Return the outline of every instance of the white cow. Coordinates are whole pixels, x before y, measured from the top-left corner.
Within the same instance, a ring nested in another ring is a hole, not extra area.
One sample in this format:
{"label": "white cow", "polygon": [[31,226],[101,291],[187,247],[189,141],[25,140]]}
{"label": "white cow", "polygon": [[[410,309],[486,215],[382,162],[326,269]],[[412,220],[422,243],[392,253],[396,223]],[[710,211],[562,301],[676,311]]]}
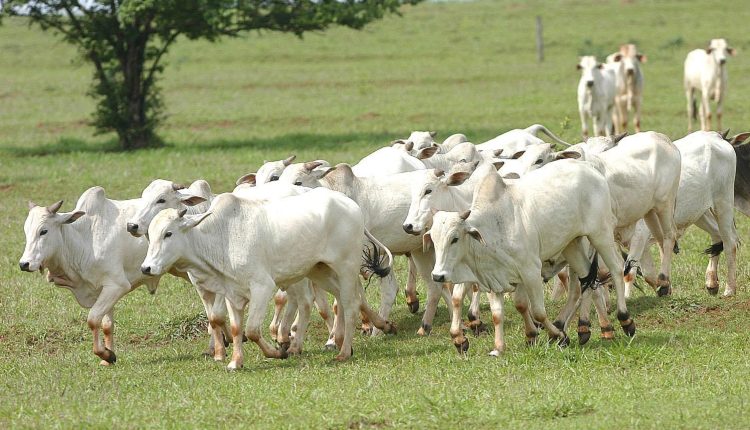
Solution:
{"label": "white cow", "polygon": [[258,185],[278,180],[278,179],[285,167],[291,164],[295,159],[297,155],[292,155],[283,160],[273,161],[264,161],[264,164],[260,167],[255,175],[255,184]]}
{"label": "white cow", "polygon": [[470,162],[481,161],[485,159],[484,155],[478,151],[477,146],[470,142],[464,142],[456,145],[449,151],[445,153],[438,153],[437,147],[431,147],[423,149],[417,152],[416,157],[422,161],[426,168],[431,169],[435,168],[447,171],[457,162]]}
{"label": "white cow", "polygon": [[[726,67],[727,56],[734,56],[736,53],[735,49],[730,47],[725,39],[712,39],[706,49],[697,49],[688,53],[684,65],[684,86],[687,100],[688,122],[688,132],[692,131],[692,122],[698,112],[700,115],[701,129],[707,131],[711,129],[711,114],[709,101],[713,99],[716,103],[717,128],[721,130],[721,120],[723,112],[723,103],[727,88],[728,75]],[[701,92],[701,103],[697,113],[696,111],[695,91]]]}
{"label": "white cow", "polygon": [[636,44],[625,44],[620,46],[619,51],[607,57],[607,66],[614,70],[616,85],[615,106],[613,122],[617,133],[626,132],[629,112],[633,112],[633,124],[636,132],[641,132],[641,111],[644,80],[640,65],[647,61],[647,57],[637,51]]}
{"label": "white cow", "polygon": [[380,176],[411,171],[425,169],[425,164],[417,158],[411,156],[405,151],[390,146],[381,148],[366,156],[351,168],[358,177],[375,176]]}
{"label": "white cow", "polygon": [[589,117],[593,123],[593,134],[597,136],[601,135],[610,136],[613,127],[612,118],[614,108],[616,87],[614,71],[604,67],[602,63],[598,62],[594,56],[582,56],[577,66],[582,73],[578,86],[577,96],[579,113],[582,125],[582,133],[585,139],[589,134],[588,123]]}
{"label": "white cow", "polygon": [[504,133],[486,142],[476,145],[479,152],[491,152],[500,157],[509,158],[514,154],[525,149],[527,146],[546,143],[537,136],[540,132],[546,135],[555,142],[567,147],[571,145],[562,140],[542,125],[538,124],[534,124],[524,129],[514,129]]}
{"label": "white cow", "polygon": [[[134,214],[139,199],[119,201],[106,198],[104,188],[93,187],[82,193],[73,212],[59,213],[62,200],[48,207],[38,206],[30,202],[30,210],[24,225],[26,246],[19,263],[21,270],[32,272],[47,269],[47,280],[58,286],[70,289],[80,305],[89,309],[87,323],[93,334],[93,352],[100,358],[103,365],[114,364],[116,360],[113,337],[114,323],[113,310],[115,305],[123,296],[141,285],[146,285],[151,293],[155,292],[159,278],[144,276],[140,271],[140,264],[146,255],[147,243],[145,238],[135,238],[125,231],[126,220]],[[100,340],[100,329],[104,335],[104,346]]]}
{"label": "white cow", "polygon": [[[661,259],[661,267],[657,282],[659,296],[671,294],[671,286],[670,273],[672,254],[676,241],[676,227],[674,222],[675,204],[679,188],[681,164],[679,151],[666,135],[654,132],[642,132],[624,138],[614,147],[615,138],[591,138],[592,146],[587,143],[561,152],[558,158],[579,158],[590,163],[605,176],[609,185],[613,211],[617,219],[617,227],[616,231],[619,241],[625,245],[638,249],[627,242],[638,220],[644,219],[660,245]],[[626,266],[626,275],[634,263],[641,259],[641,255],[631,251]],[[613,148],[597,154],[592,148],[603,148],[609,145],[594,145],[598,141],[611,141]]]}
{"label": "white cow", "polygon": [[[717,294],[719,289],[718,275],[717,271],[720,251],[726,251],[727,259],[727,285],[723,295],[730,296],[736,292],[736,250],[738,241],[733,212],[735,195],[734,189],[737,158],[732,145],[716,132],[698,131],[674,142],[681,155],[681,172],[674,216],[678,239],[690,225],[694,224],[711,235],[713,246],[707,250],[711,257],[706,273],[706,287],[710,294]],[[650,254],[642,249],[649,241],[650,232],[644,222],[640,220],[631,243],[631,253],[643,255],[645,279],[653,285],[656,275],[650,262]],[[630,295],[630,289],[634,276],[632,272],[626,276],[626,296]]]}
{"label": "white cow", "polygon": [[[396,327],[379,318],[363,300],[363,292],[358,276],[362,263],[361,255],[365,238],[381,246],[365,229],[362,212],[354,202],[339,193],[318,189],[299,195],[271,201],[252,201],[229,194],[218,195],[207,213],[187,216],[184,211],[170,209],[160,212],[149,227],[150,244],[141,269],[144,274],[160,275],[173,266],[188,272],[192,280],[201,288],[225,295],[229,309],[234,347],[229,369],[236,369],[243,366],[242,329],[244,307],[249,303],[248,319],[244,332],[247,337],[258,345],[265,356],[271,358],[286,358],[287,350],[274,348],[262,338],[260,327],[266,314],[266,308],[277,287],[283,289],[306,277],[336,297],[338,304],[336,343],[340,350],[336,360],[345,360],[352,355],[352,339],[358,314],[361,310],[380,328],[389,333]],[[381,276],[389,270],[373,259],[367,259],[366,268]],[[288,251],[291,247],[298,250],[291,259]]]}
{"label": "white cow", "polygon": [[[460,283],[475,282],[492,293],[490,302],[495,328],[495,346],[490,355],[499,355],[505,348],[502,329],[502,293],[513,291],[516,308],[523,314],[527,341],[534,342],[538,333],[533,320],[542,323],[551,338],[566,344],[568,339],[563,330],[568,319],[560,317],[554,324],[547,318],[544,306],[544,280],[559,270],[559,259],[567,260],[576,276],[571,277],[573,282],[580,280],[586,288],[595,282],[597,258],[590,256],[583,238],[587,239],[609,267],[621,267],[622,263],[614,242],[615,219],[610,203],[607,181],[593,166],[578,161],[561,164],[552,163],[543,169],[538,169],[513,182],[506,182],[489,168],[474,196],[470,212],[436,212],[431,230],[422,237],[426,248],[434,244],[437,260],[432,274],[434,281]],[[460,328],[460,290],[454,287],[453,314],[451,333],[454,344],[461,353],[468,349],[468,342]],[[635,325],[628,313],[624,296],[624,285],[621,277],[615,275],[614,280],[617,290],[618,317],[625,332],[631,337],[635,332]],[[568,302],[574,308],[576,299]]]}
{"label": "white cow", "polygon": [[417,151],[421,149],[433,146],[437,146],[437,142],[433,139],[437,136],[437,132],[433,131],[413,131],[408,138],[404,139],[397,139],[391,142],[392,145],[399,144],[405,144],[412,143],[413,148],[412,149]]}
{"label": "white cow", "polygon": [[[420,239],[405,232],[402,228],[402,223],[408,212],[411,197],[410,186],[421,175],[423,171],[406,172],[393,175],[360,178],[355,175],[348,164],[339,164],[332,170],[324,174],[315,171],[316,163],[298,163],[287,167],[280,178],[279,182],[314,188],[324,187],[341,192],[356,202],[361,208],[364,215],[366,228],[395,254],[410,255],[416,270],[424,280],[428,291],[427,303],[418,334],[423,335],[430,334],[432,323],[441,294],[445,297],[446,303],[450,303],[450,295],[441,283],[433,282],[430,277],[430,270],[435,261],[433,252],[423,252]],[[387,319],[398,291],[398,286],[393,276],[387,276],[381,284],[381,302],[379,311],[381,316]]]}

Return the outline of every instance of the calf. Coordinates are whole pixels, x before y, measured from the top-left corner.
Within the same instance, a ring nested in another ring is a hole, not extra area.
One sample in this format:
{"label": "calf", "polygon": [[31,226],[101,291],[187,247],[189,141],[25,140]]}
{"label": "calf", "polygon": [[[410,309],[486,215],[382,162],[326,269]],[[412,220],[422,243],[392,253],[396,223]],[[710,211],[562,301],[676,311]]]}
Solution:
{"label": "calf", "polygon": [[[116,360],[114,349],[114,306],[123,296],[141,285],[146,285],[153,294],[158,284],[159,277],[149,277],[142,274],[139,269],[141,261],[145,257],[148,245],[145,238],[135,238],[125,231],[126,220],[135,213],[138,199],[119,201],[106,198],[103,187],[93,187],[82,193],[73,212],[61,213],[62,200],[46,208],[29,203],[29,213],[24,226],[26,246],[19,263],[21,270],[30,272],[47,269],[47,280],[71,291],[80,305],[89,309],[87,323],[93,334],[93,351],[101,360],[102,365],[114,364]],[[104,335],[104,346],[100,340],[100,329]]]}
{"label": "calf", "polygon": [[577,66],[582,73],[578,86],[578,103],[579,113],[582,125],[582,133],[584,138],[588,137],[588,121],[590,117],[593,123],[593,132],[595,136],[604,135],[609,137],[612,132],[612,117],[615,100],[615,75],[613,70],[606,68],[592,56],[582,56]]}
{"label": "calf", "polygon": [[[365,238],[382,247],[365,229],[362,213],[358,206],[343,195],[320,188],[304,194],[271,201],[250,201],[231,194],[222,194],[215,199],[207,213],[196,215],[185,215],[185,211],[170,209],[160,212],[149,227],[150,244],[141,269],[144,274],[160,275],[173,266],[188,272],[197,286],[225,295],[229,307],[234,350],[228,369],[236,369],[243,366],[242,335],[240,325],[243,321],[244,306],[249,303],[248,319],[244,332],[247,337],[258,345],[265,356],[271,358],[286,358],[286,349],[275,349],[262,338],[260,330],[268,303],[277,288],[284,289],[303,278],[308,278],[336,297],[338,304],[336,343],[340,350],[336,360],[345,360],[351,356],[354,327],[359,311],[365,312],[375,325],[387,332],[394,330],[393,325],[379,318],[363,300],[363,291],[358,279],[362,260],[360,256]],[[367,258],[366,267],[380,276],[389,271],[373,258]],[[291,246],[300,251],[290,260],[288,252]]]}
{"label": "calf", "polygon": [[[735,49],[730,47],[725,39],[712,39],[706,49],[697,49],[688,53],[684,65],[684,87],[687,100],[688,122],[688,132],[692,131],[693,121],[698,113],[700,114],[701,130],[706,131],[711,130],[711,114],[709,101],[713,99],[716,103],[716,110],[717,128],[721,130],[721,120],[723,112],[723,103],[727,88],[728,75],[726,67],[727,56],[734,56],[736,53]],[[701,103],[697,113],[695,94],[696,90],[701,93]]]}
{"label": "calf", "polygon": [[615,71],[616,86],[614,118],[615,132],[620,133],[627,131],[629,112],[633,113],[633,124],[636,132],[641,132],[641,110],[644,80],[640,65],[648,60],[646,56],[638,52],[635,44],[625,44],[620,46],[619,51],[609,56],[607,65]]}

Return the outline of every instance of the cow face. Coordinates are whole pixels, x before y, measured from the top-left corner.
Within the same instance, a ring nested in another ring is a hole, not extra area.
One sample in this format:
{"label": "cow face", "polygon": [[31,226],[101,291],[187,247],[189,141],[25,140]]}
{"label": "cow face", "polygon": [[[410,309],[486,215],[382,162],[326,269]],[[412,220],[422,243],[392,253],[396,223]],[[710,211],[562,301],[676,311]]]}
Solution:
{"label": "cow face", "polygon": [[719,65],[722,66],[726,63],[728,56],[734,56],[736,52],[735,52],[734,48],[729,47],[728,42],[724,39],[713,39],[709,42],[709,46],[706,50],[708,54],[710,54]]}
{"label": "cow face", "polygon": [[504,177],[511,174],[515,174],[519,177],[539,168],[550,162],[555,160],[555,154],[553,153],[551,144],[543,143],[544,144],[531,145],[524,149],[514,161],[510,161],[502,165],[499,169],[500,175]]}
{"label": "cow face", "polygon": [[444,171],[437,169],[431,169],[423,171],[419,179],[412,184],[411,191],[411,202],[407,216],[403,224],[403,228],[406,233],[416,235],[420,235],[427,229],[432,216],[432,208],[435,207],[435,200],[439,200],[442,194],[446,193],[445,185],[441,180],[444,175]]}
{"label": "cow face", "polygon": [[438,212],[434,215],[432,229],[423,236],[423,245],[425,249],[434,246],[435,250],[435,265],[432,272],[434,282],[450,282],[454,283],[477,282],[477,278],[465,262],[469,254],[470,248],[476,245],[471,241],[485,242],[478,230],[466,222],[471,212],[467,211],[461,214],[453,212]]}
{"label": "cow face", "polygon": [[593,88],[595,80],[595,75],[597,71],[603,68],[602,64],[598,62],[594,56],[582,56],[577,66],[577,68],[582,72],[581,81],[589,88]]}
{"label": "cow face", "polygon": [[189,249],[186,233],[198,225],[212,213],[210,212],[194,215],[186,215],[187,210],[166,209],[158,213],[148,227],[149,239],[149,245],[146,257],[141,266],[142,273],[149,275],[161,275],[171,268],[184,254],[185,250]]}
{"label": "cow face", "polygon": [[192,206],[207,200],[205,198],[192,193],[191,191],[170,181],[157,179],[147,186],[142,193],[141,199],[134,216],[127,221],[126,229],[134,236],[139,237],[143,235],[147,232],[152,219],[161,211],[165,209],[180,209],[186,206]]}
{"label": "cow face", "polygon": [[645,63],[647,60],[646,56],[637,52],[637,47],[633,44],[621,45],[619,52],[612,57],[615,62],[621,62],[625,74],[627,78],[633,78],[641,63]]}
{"label": "cow face", "polygon": [[44,266],[45,261],[55,254],[62,245],[62,230],[66,225],[74,222],[84,214],[81,210],[68,213],[57,213],[64,202],[60,201],[48,207],[37,206],[30,202],[28,215],[24,225],[26,240],[25,250],[19,262],[21,270],[32,272],[39,270]]}
{"label": "cow face", "polygon": [[320,180],[333,170],[327,162],[319,160],[302,163],[298,163],[292,164],[285,168],[279,178],[279,182],[284,183],[311,188],[321,187]]}
{"label": "cow face", "polygon": [[410,135],[405,141],[413,143],[413,151],[419,151],[426,148],[437,146],[437,142],[433,139],[438,135],[435,131],[413,131]]}
{"label": "cow face", "polygon": [[258,185],[279,180],[282,173],[286,167],[292,164],[292,163],[297,156],[293,155],[286,159],[277,161],[270,161],[272,162],[265,161],[263,165],[258,170],[255,177],[255,184]]}

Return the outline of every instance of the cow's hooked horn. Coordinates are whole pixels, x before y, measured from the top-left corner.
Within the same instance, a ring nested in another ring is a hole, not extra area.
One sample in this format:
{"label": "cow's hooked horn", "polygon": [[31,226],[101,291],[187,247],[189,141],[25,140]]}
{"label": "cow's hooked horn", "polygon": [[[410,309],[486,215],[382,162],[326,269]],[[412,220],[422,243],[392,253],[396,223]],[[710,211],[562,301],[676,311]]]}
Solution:
{"label": "cow's hooked horn", "polygon": [[616,144],[620,142],[619,141],[626,137],[628,134],[628,132],[624,132],[624,133],[617,135],[616,134],[613,138],[613,142]]}
{"label": "cow's hooked horn", "polygon": [[441,177],[446,173],[441,169],[435,169],[434,172],[435,176],[439,178],[440,177]]}
{"label": "cow's hooked horn", "polygon": [[470,216],[471,212],[471,210],[467,210],[459,214],[459,218],[463,220],[465,220]]}
{"label": "cow's hooked horn", "polygon": [[291,156],[282,161],[282,162],[284,166],[288,166],[296,159],[296,155],[291,155]]}
{"label": "cow's hooked horn", "polygon": [[728,141],[727,137],[729,134],[730,130],[729,128],[722,132],[720,134],[722,138],[723,139]]}
{"label": "cow's hooked horn", "polygon": [[185,185],[177,183],[172,183],[172,187],[173,191],[182,190],[180,189],[185,189],[186,187]]}
{"label": "cow's hooked horn", "polygon": [[182,210],[178,211],[178,216],[179,218],[183,218],[186,213],[187,213],[187,209],[186,208],[184,209],[180,209]]}
{"label": "cow's hooked horn", "polygon": [[57,213],[61,207],[63,203],[63,200],[61,200],[47,207],[47,209],[48,211],[53,214]]}
{"label": "cow's hooked horn", "polygon": [[307,162],[303,164],[304,169],[308,172],[310,172],[323,164],[322,162],[318,161],[310,161],[312,162]]}
{"label": "cow's hooked horn", "polygon": [[33,208],[38,206],[38,205],[34,203],[35,202],[29,200],[28,203],[28,207],[29,209],[33,209]]}

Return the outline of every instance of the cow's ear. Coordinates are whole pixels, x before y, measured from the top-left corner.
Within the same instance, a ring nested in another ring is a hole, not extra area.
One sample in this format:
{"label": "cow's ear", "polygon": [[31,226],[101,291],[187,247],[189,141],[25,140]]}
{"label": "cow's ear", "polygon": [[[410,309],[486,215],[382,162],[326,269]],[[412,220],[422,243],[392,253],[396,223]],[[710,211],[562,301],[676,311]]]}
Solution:
{"label": "cow's ear", "polygon": [[32,201],[29,200],[28,202],[28,206],[29,210],[30,210],[37,206],[37,204]]}
{"label": "cow's ear", "polygon": [[526,151],[524,150],[520,150],[522,151],[517,151],[517,152],[513,154],[511,158],[513,159],[517,159],[521,157]]}
{"label": "cow's ear", "polygon": [[707,54],[711,54],[713,50],[713,48],[709,47],[705,49],[705,50]]}
{"label": "cow's ear", "polygon": [[206,201],[207,199],[203,197],[194,194],[186,193],[181,193],[180,199],[182,203],[188,206],[193,206],[201,203]]}
{"label": "cow's ear", "polygon": [[604,66],[603,63],[598,63],[596,67],[599,69],[603,69]]}
{"label": "cow's ear", "polygon": [[496,170],[499,170],[505,163],[505,161],[496,161],[492,163]]}
{"label": "cow's ear", "polygon": [[611,59],[616,62],[620,62],[622,59],[622,54],[617,54]]}
{"label": "cow's ear", "polygon": [[640,63],[646,63],[647,61],[648,60],[646,55],[644,54],[639,54],[641,53],[637,54],[636,53],[636,57]]}
{"label": "cow's ear", "polygon": [[568,159],[568,158],[573,159],[577,159],[581,158],[581,154],[579,152],[571,150],[567,150],[556,153],[554,158],[555,160]]}
{"label": "cow's ear", "polygon": [[741,144],[750,137],[750,132],[743,132],[731,138],[729,141],[732,145],[739,145]]}
{"label": "cow's ear", "polygon": [[503,179],[519,179],[520,177],[521,176],[517,173],[515,172],[511,172],[503,176]]}
{"label": "cow's ear", "polygon": [[471,176],[471,172],[455,172],[445,178],[446,185],[453,186],[461,185]]}
{"label": "cow's ear", "polygon": [[582,70],[582,67],[580,63],[579,63],[577,64],[576,65],[576,69],[578,70]]}
{"label": "cow's ear", "polygon": [[190,215],[186,215],[182,217],[182,227],[187,228],[191,228],[195,227],[213,213],[208,211],[200,214]]}
{"label": "cow's ear", "polygon": [[249,184],[253,186],[257,185],[256,184],[256,173],[249,173],[245,175],[244,175],[236,180],[236,185],[238,186],[242,184]]}
{"label": "cow's ear", "polygon": [[486,246],[486,243],[483,237],[479,231],[475,227],[471,227],[467,230],[467,234],[481,243]]}
{"label": "cow's ear", "polygon": [[429,147],[421,149],[418,153],[417,152],[416,158],[421,159],[426,159],[432,157],[436,152],[437,154],[438,148],[436,147]]}
{"label": "cow's ear", "polygon": [[433,244],[430,232],[426,232],[422,237],[423,247],[423,252],[428,252],[433,245]]}
{"label": "cow's ear", "polygon": [[406,143],[405,144],[405,148],[404,148],[407,152],[411,152],[412,151],[414,147],[414,143],[410,141]]}
{"label": "cow's ear", "polygon": [[73,211],[75,212],[68,213],[64,213],[58,214],[61,224],[70,224],[74,222],[82,216],[85,215],[85,211]]}

